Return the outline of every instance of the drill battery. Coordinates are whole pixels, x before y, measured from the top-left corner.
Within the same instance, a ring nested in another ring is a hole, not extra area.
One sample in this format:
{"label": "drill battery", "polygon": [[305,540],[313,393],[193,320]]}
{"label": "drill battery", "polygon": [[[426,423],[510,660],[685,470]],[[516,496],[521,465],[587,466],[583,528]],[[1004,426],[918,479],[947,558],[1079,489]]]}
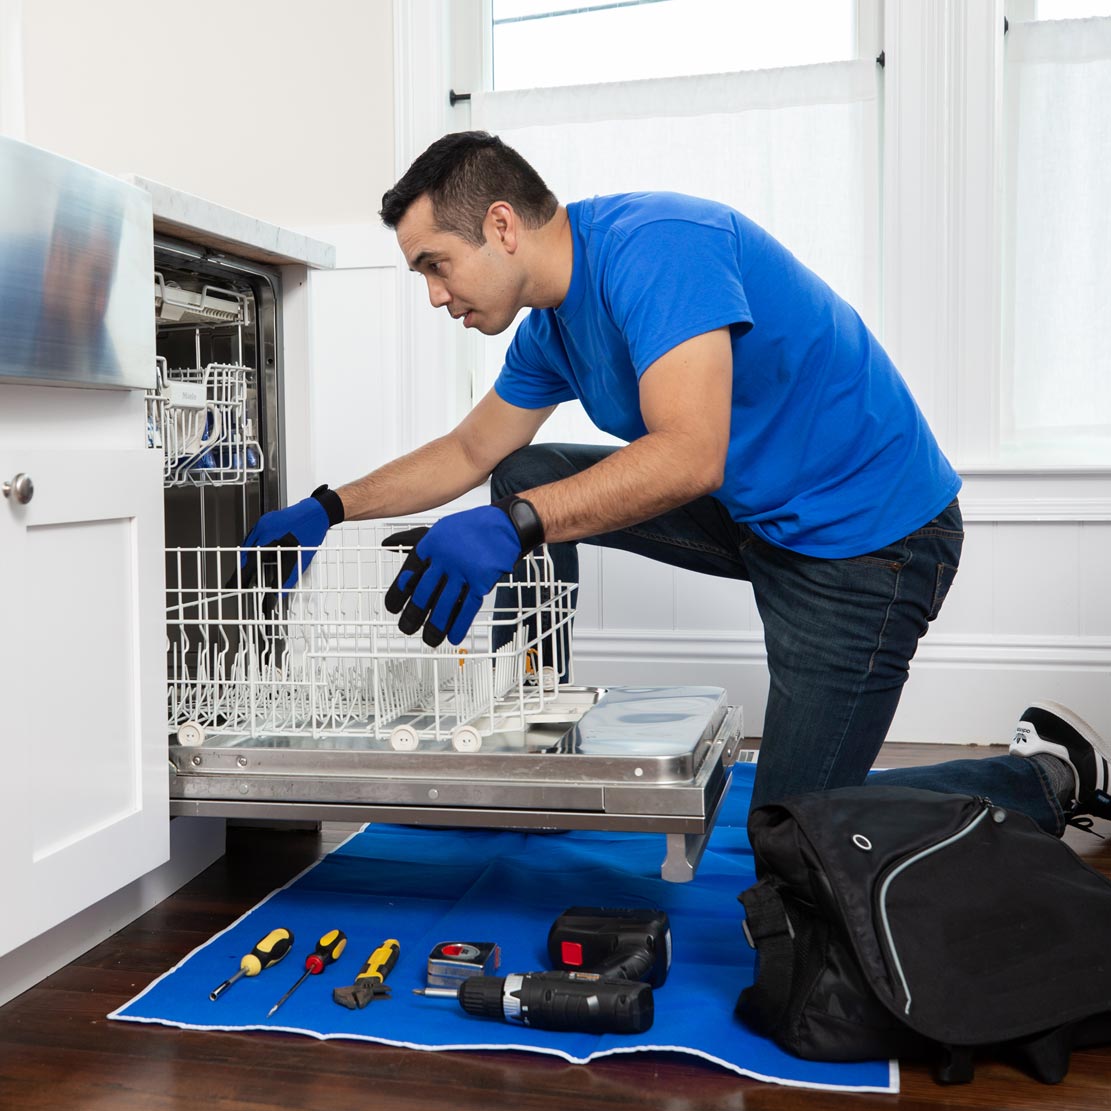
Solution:
{"label": "drill battery", "polygon": [[548,939],[549,960],[555,969],[598,973],[603,977],[645,982],[657,989],[665,983],[671,963],[672,947],[670,924],[666,912],[658,909],[623,908],[619,909],[575,906],[563,911],[551,928]]}

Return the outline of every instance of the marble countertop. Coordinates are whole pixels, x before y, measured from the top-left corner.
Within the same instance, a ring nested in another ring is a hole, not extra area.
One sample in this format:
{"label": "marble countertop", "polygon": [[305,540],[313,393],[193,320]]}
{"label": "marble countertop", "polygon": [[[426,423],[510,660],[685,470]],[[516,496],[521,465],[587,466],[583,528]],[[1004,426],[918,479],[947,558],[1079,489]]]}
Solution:
{"label": "marble countertop", "polygon": [[137,175],[124,175],[124,180],[148,193],[153,201],[154,231],[244,258],[273,265],[302,264],[315,269],[329,269],[335,266],[335,249],[332,245],[266,222]]}

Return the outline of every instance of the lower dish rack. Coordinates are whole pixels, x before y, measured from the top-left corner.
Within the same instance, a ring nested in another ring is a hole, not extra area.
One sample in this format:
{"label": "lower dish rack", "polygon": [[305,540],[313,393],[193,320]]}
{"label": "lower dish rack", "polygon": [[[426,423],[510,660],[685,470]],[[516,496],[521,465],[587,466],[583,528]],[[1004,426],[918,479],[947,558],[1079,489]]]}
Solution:
{"label": "lower dish rack", "polygon": [[[419,638],[403,635],[383,601],[405,555],[380,543],[392,526],[356,524],[335,528],[315,555],[304,549],[181,548],[169,550],[168,660],[170,721],[182,746],[202,745],[207,737],[283,735],[352,740],[358,747],[411,751],[423,746],[478,751],[485,736],[553,714],[565,715],[583,700],[567,696],[563,679],[570,676],[568,641],[572,613],[571,588],[556,581],[547,552],[524,558],[522,579],[503,588],[500,610],[483,609],[463,645],[429,649]],[[293,590],[277,589],[296,563],[311,562]]]}
{"label": "lower dish rack", "polygon": [[[668,835],[664,879],[691,879],[728,785],[743,733],[740,710],[726,706],[724,692],[712,687],[599,688],[574,686],[570,643],[574,588],[555,579],[551,558],[544,547],[523,559],[514,578],[485,603],[463,645],[429,648],[417,637],[403,636],[382,601],[405,556],[381,542],[397,525],[354,522],[334,528],[316,554],[303,549],[179,548],[167,550],[171,813],[492,827],[644,830]],[[293,590],[279,589],[293,567],[310,561]]]}

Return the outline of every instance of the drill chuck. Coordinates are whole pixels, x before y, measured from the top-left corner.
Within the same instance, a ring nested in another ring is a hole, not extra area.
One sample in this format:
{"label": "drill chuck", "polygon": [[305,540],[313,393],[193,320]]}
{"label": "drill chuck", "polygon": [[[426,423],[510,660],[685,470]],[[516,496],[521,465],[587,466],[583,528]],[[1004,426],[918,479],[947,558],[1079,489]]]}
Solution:
{"label": "drill chuck", "polygon": [[640,1033],[650,1029],[654,1016],[653,990],[648,983],[608,978],[592,973],[554,971],[494,977],[477,976],[467,979],[460,985],[458,997],[463,1010],[470,1014],[520,1023],[540,1029],[594,1033]]}
{"label": "drill chuck", "polygon": [[516,974],[506,977],[476,976],[470,977],[460,983],[457,994],[458,1001],[465,1012],[476,1016],[509,1021],[510,1016],[503,1003],[503,995],[519,986],[522,977]]}

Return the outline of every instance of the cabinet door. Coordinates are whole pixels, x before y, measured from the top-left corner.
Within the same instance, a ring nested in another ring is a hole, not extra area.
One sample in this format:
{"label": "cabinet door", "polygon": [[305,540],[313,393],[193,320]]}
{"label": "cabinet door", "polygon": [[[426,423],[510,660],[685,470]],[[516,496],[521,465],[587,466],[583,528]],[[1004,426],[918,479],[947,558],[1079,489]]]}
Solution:
{"label": "cabinet door", "polygon": [[163,512],[159,455],[145,450],[54,451],[0,447],[0,483],[22,472],[34,481],[33,497],[23,505],[13,496],[0,500],[0,721],[5,722],[0,745],[0,855],[7,911],[0,917],[0,953],[5,953],[125,885],[168,858],[168,785],[166,740]]}

